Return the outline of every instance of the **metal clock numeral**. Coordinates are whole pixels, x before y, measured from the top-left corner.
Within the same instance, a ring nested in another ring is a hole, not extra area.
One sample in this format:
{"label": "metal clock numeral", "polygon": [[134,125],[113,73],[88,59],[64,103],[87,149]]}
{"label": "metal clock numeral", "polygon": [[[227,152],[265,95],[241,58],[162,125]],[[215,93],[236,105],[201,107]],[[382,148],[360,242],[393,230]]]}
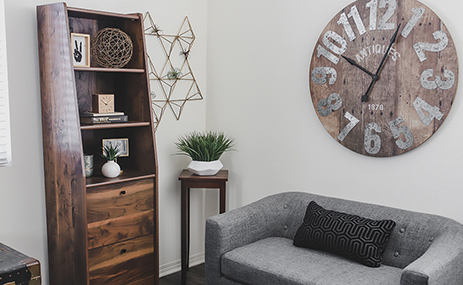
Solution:
{"label": "metal clock numeral", "polygon": [[366,3],[366,7],[369,8],[370,8],[370,17],[369,26],[369,30],[376,30],[377,16],[377,11],[378,5],[377,0],[371,0],[370,2]]}
{"label": "metal clock numeral", "polygon": [[[323,38],[323,42],[325,46],[333,52],[339,55],[343,54],[347,49],[347,43],[345,39],[334,31],[327,31],[324,36]],[[340,45],[340,47],[339,47],[333,43],[333,41]]]}
{"label": "metal clock numeral", "polygon": [[353,41],[356,37],[352,28],[345,13],[340,14],[340,18],[337,23],[338,25],[342,24],[346,33],[347,34],[350,41]]}
{"label": "metal clock numeral", "polygon": [[[413,145],[414,139],[413,135],[408,127],[404,126],[396,127],[400,124],[404,122],[403,118],[400,115],[399,117],[389,122],[388,123],[389,126],[393,135],[394,139],[397,139],[395,142],[396,144],[399,148],[404,150],[409,148]],[[399,134],[404,134],[405,138],[405,143],[402,139],[398,139],[401,135]]]}
{"label": "metal clock numeral", "polygon": [[342,24],[346,33],[347,34],[350,41],[353,41],[356,37],[352,28],[348,20],[348,17],[353,18],[356,25],[358,31],[360,35],[362,35],[366,32],[365,27],[362,21],[356,6],[354,5],[350,10],[349,14],[346,16],[345,12],[341,14],[339,19],[337,22],[338,26]]}
{"label": "metal clock numeral", "polygon": [[379,8],[386,8],[386,5],[388,5],[388,9],[378,23],[378,30],[391,30],[395,29],[395,23],[389,23],[387,22],[394,14],[397,8],[397,4],[396,0],[381,0],[379,4]]}
{"label": "metal clock numeral", "polygon": [[342,105],[342,99],[340,95],[336,93],[333,93],[328,96],[328,98],[322,99],[318,102],[317,109],[320,115],[324,117],[328,116],[334,111],[338,110]]}
{"label": "metal clock numeral", "polygon": [[414,14],[402,31],[401,34],[404,38],[407,38],[409,34],[418,22],[420,18],[421,18],[425,11],[425,9],[421,7],[419,8],[412,8],[412,11]]}
{"label": "metal clock numeral", "polygon": [[[393,30],[395,27],[395,23],[388,23],[391,17],[393,16],[397,9],[397,4],[396,0],[381,0],[378,7],[378,0],[373,0],[367,3],[365,7],[370,8],[370,19],[369,30]],[[387,4],[388,8],[386,12],[381,19],[377,23],[376,21],[378,12],[378,8],[386,8]]]}
{"label": "metal clock numeral", "polygon": [[[413,103],[413,105],[422,123],[428,126],[430,125],[434,118],[441,120],[443,117],[443,113],[441,113],[439,108],[437,106],[433,106],[428,103],[419,97],[417,97]],[[423,111],[423,110],[427,112],[428,113],[427,117]]]}
{"label": "metal clock numeral", "polygon": [[378,124],[374,123],[370,123],[365,127],[364,138],[364,150],[370,154],[376,154],[380,151],[381,147],[381,140],[378,134],[374,134],[372,133],[373,129],[376,133],[381,133],[381,128]]}
{"label": "metal clock numeral", "polygon": [[436,76],[434,81],[429,81],[428,78],[433,77],[434,70],[432,69],[428,69],[424,71],[423,72],[420,79],[422,87],[429,90],[437,89],[438,88],[444,90],[450,89],[454,85],[455,81],[455,76],[453,72],[449,70],[444,70],[444,77],[448,79],[444,81],[443,81],[440,76]]}
{"label": "metal clock numeral", "polygon": [[344,116],[344,117],[350,121],[343,129],[339,134],[337,137],[339,141],[343,141],[345,138],[350,132],[359,122],[360,121],[348,112],[346,112]]}
{"label": "metal clock numeral", "polygon": [[421,62],[425,61],[427,58],[423,50],[433,52],[439,52],[445,49],[447,46],[449,42],[448,36],[442,31],[435,31],[433,34],[434,39],[440,42],[436,43],[431,43],[419,42],[413,45],[413,47],[415,50],[417,54],[420,61]]}
{"label": "metal clock numeral", "polygon": [[[336,54],[341,55],[347,50],[347,41],[340,35],[333,31],[328,31],[324,34],[322,42],[329,49]],[[336,65],[339,61],[339,58],[322,46],[318,44],[317,49],[317,57],[323,56]],[[341,46],[339,47],[332,42],[335,42]]]}
{"label": "metal clock numeral", "polygon": [[318,45],[317,48],[317,57],[319,57],[323,56],[330,61],[335,64],[336,64],[339,62],[339,58],[337,57],[333,54],[327,50],[327,49],[320,45]]}
{"label": "metal clock numeral", "polygon": [[337,73],[335,69],[330,67],[315,67],[311,73],[311,78],[314,83],[320,85],[325,84],[328,80],[328,75],[330,75],[329,81],[329,85],[333,85],[336,82],[337,78]]}
{"label": "metal clock numeral", "polygon": [[350,18],[352,17],[357,27],[360,36],[366,33],[366,30],[359,13],[357,7],[354,5],[351,9],[349,14],[348,15],[349,19]]}

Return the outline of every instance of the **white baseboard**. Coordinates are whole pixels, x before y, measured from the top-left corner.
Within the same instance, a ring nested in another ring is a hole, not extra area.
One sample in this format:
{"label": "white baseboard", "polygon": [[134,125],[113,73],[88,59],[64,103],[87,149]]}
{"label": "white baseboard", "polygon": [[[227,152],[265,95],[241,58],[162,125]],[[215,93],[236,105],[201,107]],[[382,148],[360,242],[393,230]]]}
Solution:
{"label": "white baseboard", "polygon": [[[159,271],[161,277],[165,276],[181,271],[181,259],[174,261],[166,264],[160,265]],[[204,253],[199,253],[190,256],[189,265],[191,267],[195,266],[199,264],[204,263]]]}

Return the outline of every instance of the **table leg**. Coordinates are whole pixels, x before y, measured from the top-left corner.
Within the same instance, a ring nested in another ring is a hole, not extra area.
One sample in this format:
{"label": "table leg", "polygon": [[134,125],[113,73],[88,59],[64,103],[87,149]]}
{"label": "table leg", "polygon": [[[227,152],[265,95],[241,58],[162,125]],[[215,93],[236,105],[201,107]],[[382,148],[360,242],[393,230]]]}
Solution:
{"label": "table leg", "polygon": [[181,198],[181,284],[186,285],[186,276],[188,268],[189,262],[189,223],[190,217],[189,219],[190,209],[190,194],[189,196],[190,189],[185,186],[182,181]]}
{"label": "table leg", "polygon": [[226,208],[226,186],[225,182],[222,182],[220,188],[220,214],[225,212]]}
{"label": "table leg", "polygon": [[188,200],[187,207],[187,214],[188,212],[187,224],[186,228],[187,228],[186,250],[186,269],[188,272],[189,268],[189,262],[190,244],[190,188],[188,188],[187,193],[187,202]]}

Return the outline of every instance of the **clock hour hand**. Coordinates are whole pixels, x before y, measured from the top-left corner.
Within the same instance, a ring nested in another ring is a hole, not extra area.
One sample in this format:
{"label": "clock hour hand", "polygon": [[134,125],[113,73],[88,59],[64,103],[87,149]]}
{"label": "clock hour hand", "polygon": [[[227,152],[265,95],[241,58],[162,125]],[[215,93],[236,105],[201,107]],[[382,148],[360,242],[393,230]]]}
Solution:
{"label": "clock hour hand", "polygon": [[363,96],[362,94],[361,100],[362,102],[366,102],[368,100],[368,96],[373,86],[376,81],[377,80],[373,79],[372,80],[367,90]]}
{"label": "clock hour hand", "polygon": [[373,79],[374,75],[374,74],[367,70],[363,67],[356,63],[354,60],[344,56],[345,55],[340,55],[345,59],[350,63],[350,64],[355,66],[366,73],[367,74],[371,76]]}
{"label": "clock hour hand", "polygon": [[107,105],[113,100],[111,99],[108,101],[106,101],[103,99],[100,100],[106,105]]}

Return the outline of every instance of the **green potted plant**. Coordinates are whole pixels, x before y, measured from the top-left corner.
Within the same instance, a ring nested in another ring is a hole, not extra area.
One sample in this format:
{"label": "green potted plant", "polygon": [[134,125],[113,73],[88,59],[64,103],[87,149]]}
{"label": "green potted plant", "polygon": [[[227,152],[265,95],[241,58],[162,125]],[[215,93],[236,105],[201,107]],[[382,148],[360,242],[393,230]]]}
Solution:
{"label": "green potted plant", "polygon": [[111,145],[103,147],[103,153],[102,157],[106,159],[107,161],[102,167],[101,171],[104,176],[110,178],[114,178],[118,176],[119,176],[121,169],[119,165],[116,161],[116,159],[120,156],[118,147],[111,144]]}
{"label": "green potted plant", "polygon": [[188,169],[194,174],[206,176],[207,175],[214,175],[224,166],[219,160],[222,154],[233,149],[234,143],[234,139],[227,136],[222,132],[207,131],[209,132],[193,132],[180,137],[178,141],[174,144],[179,151],[177,154],[189,156],[193,161],[188,165]]}

